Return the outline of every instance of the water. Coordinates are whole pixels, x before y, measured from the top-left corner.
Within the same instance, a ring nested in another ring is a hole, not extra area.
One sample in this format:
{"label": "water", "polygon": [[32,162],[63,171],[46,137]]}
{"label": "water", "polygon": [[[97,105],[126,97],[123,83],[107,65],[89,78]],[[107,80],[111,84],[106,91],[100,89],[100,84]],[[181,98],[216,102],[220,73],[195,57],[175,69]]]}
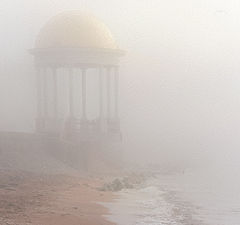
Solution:
{"label": "water", "polygon": [[109,208],[112,215],[108,216],[108,219],[120,225],[240,225],[240,187],[237,174],[232,173],[233,170],[228,171],[224,170],[220,172],[215,169],[210,170],[187,171],[176,174],[167,175],[159,174],[153,178],[149,179],[142,187],[132,190],[125,190],[120,193],[118,199],[113,203],[109,203],[105,206]]}

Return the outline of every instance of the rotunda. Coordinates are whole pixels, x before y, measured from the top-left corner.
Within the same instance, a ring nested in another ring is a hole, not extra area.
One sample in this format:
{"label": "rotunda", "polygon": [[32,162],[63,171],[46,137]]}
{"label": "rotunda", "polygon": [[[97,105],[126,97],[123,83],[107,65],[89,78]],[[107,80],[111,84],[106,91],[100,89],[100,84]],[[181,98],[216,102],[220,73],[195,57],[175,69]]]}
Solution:
{"label": "rotunda", "polygon": [[[120,136],[119,109],[119,61],[120,57],[124,56],[125,52],[119,48],[110,31],[105,24],[90,14],[78,11],[68,11],[59,14],[48,21],[46,25],[41,29],[35,44],[35,48],[29,51],[34,57],[36,70],[37,96],[36,132],[57,135],[62,135],[68,138],[72,138],[76,137],[84,140],[94,138],[111,137],[115,138]],[[89,120],[87,113],[88,100],[86,92],[88,83],[88,70],[93,68],[97,75],[98,89],[98,115],[95,119]],[[67,85],[68,112],[66,117],[62,118],[59,95],[60,91],[59,80],[61,78],[57,72],[63,68],[68,79]],[[73,76],[81,76],[81,85],[79,89],[81,93],[81,116],[79,117],[75,114],[74,97],[74,89]],[[49,85],[51,88],[51,94],[49,90]],[[51,97],[54,100],[50,102]]]}

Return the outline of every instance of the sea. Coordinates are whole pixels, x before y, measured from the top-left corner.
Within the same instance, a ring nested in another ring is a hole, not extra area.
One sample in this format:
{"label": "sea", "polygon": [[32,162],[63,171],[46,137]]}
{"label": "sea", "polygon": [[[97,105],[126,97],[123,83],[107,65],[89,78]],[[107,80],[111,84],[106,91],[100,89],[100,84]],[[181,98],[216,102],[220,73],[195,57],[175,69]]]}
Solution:
{"label": "sea", "polygon": [[140,186],[134,189],[127,189],[119,192],[114,202],[108,203],[104,203],[104,206],[108,208],[110,213],[105,217],[109,220],[119,225],[240,225],[240,187],[239,164],[233,165],[232,164],[211,168],[187,169],[173,173],[168,173],[156,172]]}

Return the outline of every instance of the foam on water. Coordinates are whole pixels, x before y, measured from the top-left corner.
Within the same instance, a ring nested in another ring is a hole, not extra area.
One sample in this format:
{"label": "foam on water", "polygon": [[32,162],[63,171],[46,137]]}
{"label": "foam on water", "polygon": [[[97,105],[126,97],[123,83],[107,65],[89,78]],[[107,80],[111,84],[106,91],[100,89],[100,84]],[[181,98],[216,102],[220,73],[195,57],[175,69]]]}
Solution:
{"label": "foam on water", "polygon": [[240,225],[240,195],[236,183],[232,179],[222,181],[216,178],[215,170],[212,177],[209,173],[195,173],[190,172],[182,174],[168,175],[160,175],[156,178],[148,180],[142,188],[131,190],[125,190],[120,192],[117,200],[113,203],[105,204],[110,210],[111,215],[107,218],[119,225],[204,225]]}
{"label": "foam on water", "polygon": [[182,215],[176,215],[174,218],[172,215],[175,209],[175,205],[165,200],[165,192],[161,190],[156,186],[149,186],[144,188],[135,190],[128,190],[122,191],[119,195],[118,199],[113,203],[109,203],[105,204],[110,210],[111,215],[107,217],[110,220],[120,225],[171,225],[177,225],[181,223],[177,222],[183,219]]}

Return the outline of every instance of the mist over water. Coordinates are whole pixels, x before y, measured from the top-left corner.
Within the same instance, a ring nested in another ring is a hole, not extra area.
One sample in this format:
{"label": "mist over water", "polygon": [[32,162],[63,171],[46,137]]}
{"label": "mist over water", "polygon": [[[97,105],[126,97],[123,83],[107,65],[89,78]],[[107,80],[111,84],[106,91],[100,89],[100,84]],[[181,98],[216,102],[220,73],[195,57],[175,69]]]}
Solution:
{"label": "mist over water", "polygon": [[[238,147],[239,119],[239,99],[238,32],[240,23],[237,11],[238,1],[226,1],[199,2],[195,1],[170,2],[146,1],[121,2],[117,1],[43,1],[36,3],[24,0],[19,8],[19,1],[1,1],[1,104],[1,130],[33,131],[34,127],[33,121],[35,116],[34,75],[33,60],[27,51],[33,48],[36,36],[43,25],[52,15],[65,10],[84,8],[100,17],[110,27],[120,46],[127,50],[127,54],[123,61],[123,66],[121,70],[121,119],[128,152],[135,157],[136,153],[145,161],[147,156],[150,162],[156,160],[178,158],[200,161],[198,159],[214,161],[219,155],[221,159],[226,157],[235,158]],[[14,114],[18,109],[18,116]]]}
{"label": "mist over water", "polygon": [[[0,131],[7,131],[32,133],[35,128],[36,102],[36,84],[33,58],[28,51],[33,48],[39,31],[50,18],[62,11],[78,9],[90,11],[103,21],[111,30],[120,47],[128,52],[121,61],[120,76],[120,114],[125,160],[130,164],[158,166],[156,168],[170,168],[175,171],[196,170],[196,174],[176,179],[174,186],[180,185],[181,195],[188,194],[188,189],[184,194],[184,185],[194,183],[199,174],[203,174],[200,179],[203,185],[203,191],[209,189],[216,190],[220,201],[230,194],[231,201],[235,199],[236,209],[239,213],[239,192],[240,182],[238,178],[239,165],[240,103],[240,68],[239,64],[240,36],[240,4],[238,0],[184,1],[172,0],[168,1],[146,0],[139,1],[100,0],[79,1],[75,0],[45,0],[39,1],[19,0],[1,0],[0,9]],[[98,100],[93,98],[87,109],[90,117],[94,117],[94,103]],[[96,96],[96,82],[88,89],[88,96]],[[62,80],[62,93],[67,92]],[[79,82],[76,77],[75,84],[75,90]],[[76,90],[75,97],[80,94]]]}
{"label": "mist over water", "polygon": [[120,197],[113,203],[107,203],[105,204],[109,209],[112,215],[106,216],[112,221],[120,225],[128,224],[145,225],[145,224],[152,225],[158,224],[159,225],[165,224],[178,225],[182,224],[207,225],[222,225],[229,224],[234,225],[239,223],[239,212],[240,208],[238,191],[239,187],[239,183],[233,183],[233,179],[229,178],[223,181],[220,177],[216,177],[216,171],[208,169],[207,170],[201,169],[203,170],[193,171],[189,170],[182,174],[162,174],[150,179],[140,188],[132,190],[124,190],[120,193]]}

